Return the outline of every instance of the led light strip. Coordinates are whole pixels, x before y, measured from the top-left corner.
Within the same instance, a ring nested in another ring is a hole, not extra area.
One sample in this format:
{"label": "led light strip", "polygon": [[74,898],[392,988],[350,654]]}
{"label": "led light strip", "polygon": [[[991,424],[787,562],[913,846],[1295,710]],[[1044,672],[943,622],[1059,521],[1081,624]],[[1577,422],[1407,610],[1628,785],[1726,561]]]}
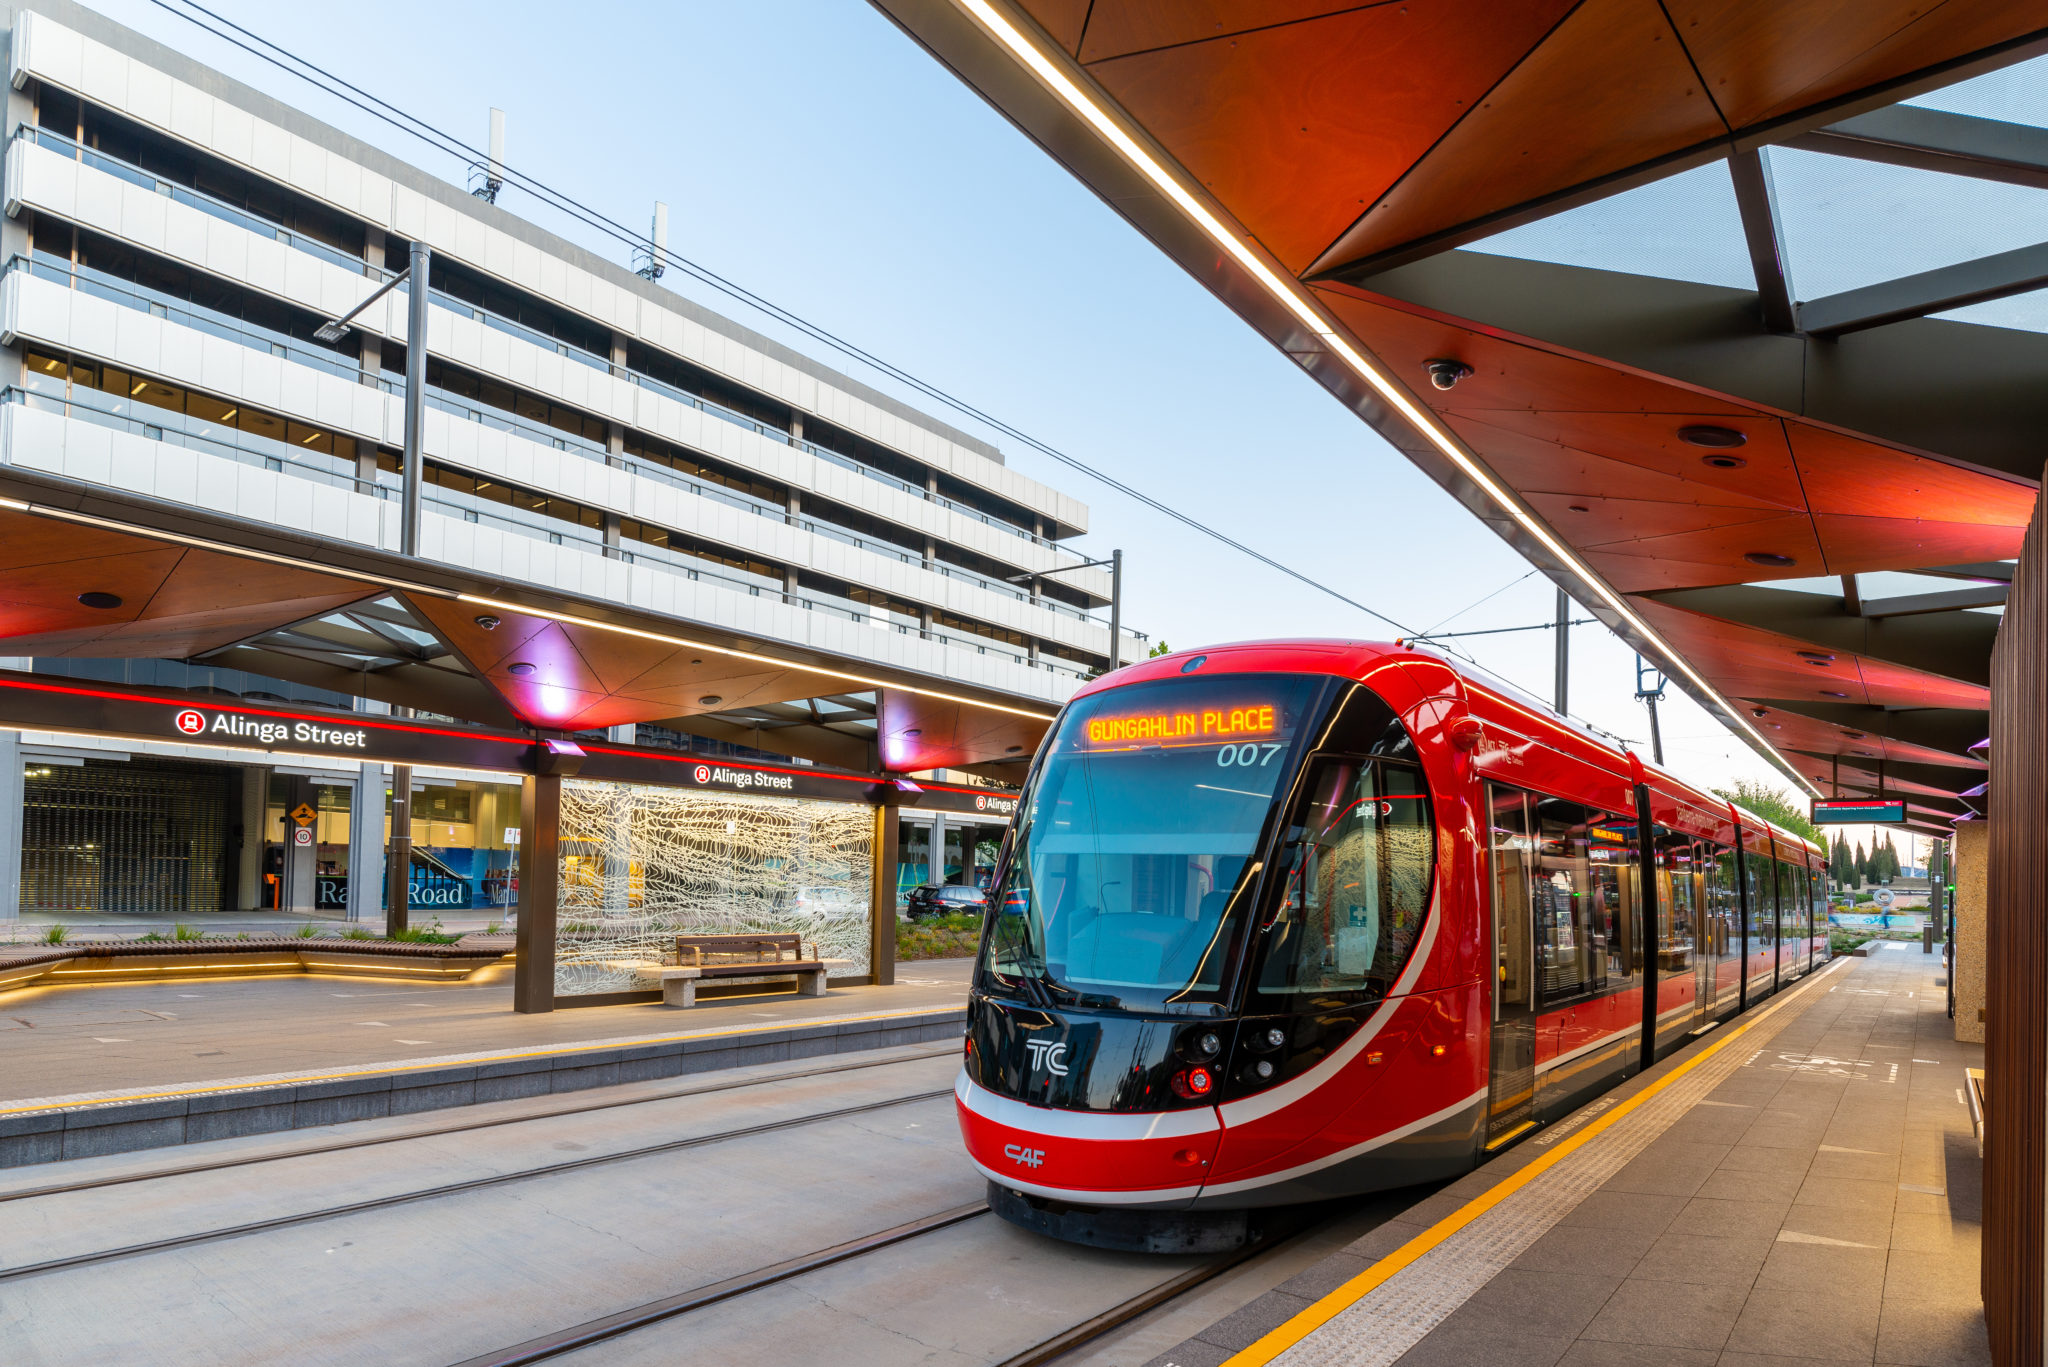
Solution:
{"label": "led light strip", "polygon": [[255,559],[333,577],[344,578],[383,588],[479,605],[611,633],[808,673],[826,678],[994,711],[1049,724],[1056,714],[978,700],[940,690],[887,681],[656,632],[622,626],[579,615],[563,613],[384,576],[313,563],[306,560],[23,501],[0,496],[0,509],[23,512],[183,545],[247,559]]}
{"label": "led light strip", "polygon": [[[1561,563],[1578,575],[1603,601],[1677,666],[1680,672],[1725,711],[1727,718],[1771,754],[1780,754],[1725,697],[1684,659],[1613,589],[1511,495],[1434,417],[1346,340],[1297,282],[1281,276],[1210,211],[988,0],[955,0],[1148,180],[1352,370]],[[1780,755],[1785,770],[1817,798],[1822,791],[1801,775]]]}

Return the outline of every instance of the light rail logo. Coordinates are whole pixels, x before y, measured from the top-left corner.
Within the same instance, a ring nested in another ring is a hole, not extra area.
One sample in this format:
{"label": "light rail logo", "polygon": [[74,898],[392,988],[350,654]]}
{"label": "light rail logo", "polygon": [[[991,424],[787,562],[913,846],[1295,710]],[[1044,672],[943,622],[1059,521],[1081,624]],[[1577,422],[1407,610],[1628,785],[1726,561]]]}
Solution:
{"label": "light rail logo", "polygon": [[1045,1039],[1031,1039],[1024,1042],[1026,1050],[1030,1056],[1032,1069],[1043,1068],[1052,1076],[1066,1076],[1069,1070],[1063,1061],[1067,1046],[1064,1042],[1056,1042]]}
{"label": "light rail logo", "polygon": [[1013,1143],[1005,1146],[1004,1155],[1015,1163],[1035,1169],[1043,1164],[1046,1152],[1042,1149],[1029,1148]]}

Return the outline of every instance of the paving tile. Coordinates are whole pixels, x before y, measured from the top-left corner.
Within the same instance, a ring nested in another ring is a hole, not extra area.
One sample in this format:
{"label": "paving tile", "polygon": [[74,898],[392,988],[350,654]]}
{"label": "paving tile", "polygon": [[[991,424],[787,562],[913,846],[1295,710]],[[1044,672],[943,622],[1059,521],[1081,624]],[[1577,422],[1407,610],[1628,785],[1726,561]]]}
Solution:
{"label": "paving tile", "polygon": [[1928,1213],[1911,1213],[1895,1210],[1892,1218],[1890,1244],[1894,1251],[1926,1252],[1951,1255],[1965,1247],[1973,1253],[1981,1247],[1982,1227],[1975,1222],[1957,1222],[1946,1210]]}
{"label": "paving tile", "polygon": [[1688,1203],[1685,1197],[1601,1191],[1590,1194],[1558,1222],[1563,1226],[1663,1233]]}
{"label": "paving tile", "polygon": [[1800,1240],[1783,1240],[1783,1234],[1802,1235],[1883,1249],[1892,1242],[1892,1215],[1885,1211],[1833,1206],[1793,1205],[1788,1211],[1781,1227],[1781,1241],[1796,1242]]}
{"label": "paving tile", "polygon": [[1375,1228],[1343,1248],[1344,1253],[1355,1255],[1370,1261],[1387,1255],[1426,1230],[1429,1226],[1402,1220],[1391,1220]]}
{"label": "paving tile", "polygon": [[1144,1367],[1221,1367],[1234,1355],[1234,1351],[1195,1338],[1184,1342],[1148,1361]]}
{"label": "paving tile", "polygon": [[1642,1230],[1624,1230],[1558,1225],[1539,1238],[1512,1263],[1511,1267],[1560,1272],[1574,1272],[1626,1278],[1658,1239],[1655,1233]]}
{"label": "paving tile", "polygon": [[1557,1367],[1716,1367],[1718,1355],[1711,1350],[1683,1349],[1662,1346],[1583,1340],[1572,1345]]}
{"label": "paving tile", "polygon": [[1760,1289],[1792,1289],[1825,1287],[1829,1296],[1884,1288],[1889,1251],[1882,1247],[1854,1248],[1783,1241],[1775,1242],[1754,1283]]}
{"label": "paving tile", "polygon": [[1898,1193],[1898,1184],[1894,1181],[1830,1178],[1810,1175],[1800,1188],[1793,1204],[1824,1206],[1890,1212],[1894,1207]]}
{"label": "paving tile", "polygon": [[1772,1148],[1748,1147],[1738,1142],[1720,1163],[1719,1170],[1733,1172],[1794,1172],[1803,1177],[1811,1165],[1811,1155],[1803,1151]]}
{"label": "paving tile", "polygon": [[1784,1201],[1699,1197],[1690,1202],[1669,1227],[1669,1232],[1720,1237],[1737,1237],[1753,1234],[1775,1234],[1792,1207]]}
{"label": "paving tile", "polygon": [[1772,1249],[1772,1233],[1754,1233],[1736,1237],[1726,1237],[1668,1232],[1659,1238],[1632,1273],[1632,1279],[1744,1287],[1751,1286]]}
{"label": "paving tile", "polygon": [[1985,1319],[1981,1307],[1952,1304],[1938,1306],[1896,1302],[1887,1296],[1883,1304],[1875,1352],[1878,1364],[1906,1364],[1912,1367],[1989,1367],[1991,1360]]}
{"label": "paving tile", "polygon": [[1690,1197],[1695,1194],[1730,1150],[1730,1145],[1708,1144],[1665,1144],[1660,1140],[1628,1163],[1603,1185],[1603,1190]]}
{"label": "paving tile", "polygon": [[1961,1304],[1971,1308],[1981,1308],[1980,1254],[1976,1247],[1951,1253],[1892,1250],[1888,1260],[1884,1283],[1884,1295],[1887,1303],[1916,1304],[1932,1306]]}
{"label": "paving tile", "polygon": [[1830,1180],[1869,1180],[1892,1183],[1900,1181],[1900,1159],[1895,1153],[1865,1153],[1823,1149],[1815,1154],[1809,1172],[1810,1178]]}
{"label": "paving tile", "polygon": [[1716,1367],[1840,1367],[1840,1359],[1822,1359],[1733,1351],[1721,1353]]}
{"label": "paving tile", "polygon": [[1874,1356],[1881,1296],[1873,1292],[1852,1293],[1833,1287],[1806,1286],[1792,1289],[1762,1288],[1751,1290],[1725,1346],[1730,1351],[1770,1354],[1790,1348],[1807,1357],[1824,1360],[1871,1362]]}
{"label": "paving tile", "polygon": [[1319,1299],[1371,1266],[1373,1259],[1346,1252],[1339,1252],[1328,1255],[1312,1266],[1281,1283],[1276,1289],[1286,1294],[1313,1300]]}
{"label": "paving tile", "polygon": [[1554,1367],[1571,1344],[1570,1338],[1491,1332],[1466,1328],[1447,1320],[1396,1362],[1398,1367],[1473,1367],[1476,1363],[1491,1367]]}
{"label": "paving tile", "polygon": [[1699,1188],[1696,1195],[1714,1199],[1751,1200],[1793,1202],[1806,1179],[1803,1166],[1795,1170],[1716,1170]]}
{"label": "paving tile", "polygon": [[1744,1288],[1630,1279],[1621,1285],[1581,1335],[1582,1339],[1688,1349],[1720,1349],[1744,1309]]}
{"label": "paving tile", "polygon": [[1525,1333],[1540,1337],[1559,1336],[1568,1341],[1586,1327],[1621,1283],[1621,1277],[1555,1272],[1511,1267],[1498,1274],[1445,1321],[1477,1332],[1506,1334]]}
{"label": "paving tile", "polygon": [[1309,1305],[1311,1300],[1277,1291],[1269,1291],[1204,1329],[1198,1336],[1200,1340],[1233,1352],[1240,1351]]}

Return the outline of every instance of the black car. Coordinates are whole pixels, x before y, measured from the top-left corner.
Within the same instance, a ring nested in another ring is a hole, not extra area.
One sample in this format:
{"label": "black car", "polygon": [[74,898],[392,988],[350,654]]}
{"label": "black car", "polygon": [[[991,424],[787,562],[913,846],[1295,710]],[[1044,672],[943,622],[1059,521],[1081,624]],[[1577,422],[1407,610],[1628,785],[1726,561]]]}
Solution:
{"label": "black car", "polygon": [[980,913],[985,909],[986,895],[983,890],[972,886],[927,884],[912,889],[908,895],[906,913],[909,919],[916,920],[938,916],[968,913]]}

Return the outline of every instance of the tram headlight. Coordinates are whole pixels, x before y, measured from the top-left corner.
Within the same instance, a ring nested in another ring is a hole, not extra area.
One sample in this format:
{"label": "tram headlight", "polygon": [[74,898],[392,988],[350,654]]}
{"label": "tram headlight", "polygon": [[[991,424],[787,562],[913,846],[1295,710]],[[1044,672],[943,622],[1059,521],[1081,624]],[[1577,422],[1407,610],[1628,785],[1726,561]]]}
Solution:
{"label": "tram headlight", "polygon": [[1244,1080],[1256,1085],[1271,1081],[1277,1071],[1274,1062],[1269,1059],[1258,1059],[1247,1066],[1243,1071]]}
{"label": "tram headlight", "polygon": [[1261,1048],[1276,1050],[1282,1047],[1286,1041],[1286,1032],[1278,1026],[1268,1026],[1262,1030],[1254,1032],[1255,1042]]}
{"label": "tram headlight", "polygon": [[1223,1047],[1223,1038],[1217,1030],[1204,1028],[1182,1036],[1178,1044],[1184,1056],[1197,1063],[1213,1060],[1220,1055]]}

